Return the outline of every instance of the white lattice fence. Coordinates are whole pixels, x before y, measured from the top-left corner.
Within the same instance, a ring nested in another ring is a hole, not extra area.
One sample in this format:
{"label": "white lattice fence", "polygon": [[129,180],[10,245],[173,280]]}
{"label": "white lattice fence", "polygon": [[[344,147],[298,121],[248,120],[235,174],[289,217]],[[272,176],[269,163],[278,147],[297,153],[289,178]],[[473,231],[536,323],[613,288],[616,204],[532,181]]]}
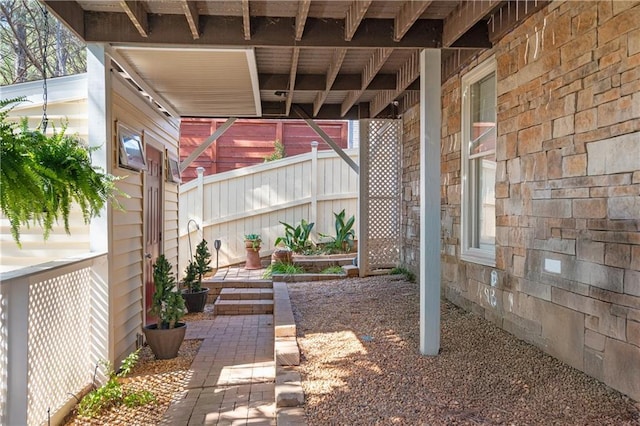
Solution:
{"label": "white lattice fence", "polygon": [[368,275],[375,269],[392,267],[399,265],[400,223],[400,197],[401,187],[400,166],[401,120],[362,120],[360,126],[361,137],[360,146],[360,210],[359,217],[361,221],[359,246],[361,275]]}
{"label": "white lattice fence", "polygon": [[101,279],[106,263],[106,254],[89,254],[78,260],[56,261],[0,275],[0,419],[3,424],[21,424],[36,425],[49,422],[59,423],[76,395],[85,389],[92,382],[93,368],[97,359],[106,359],[106,335],[104,331],[108,329],[104,289],[107,283]]}
{"label": "white lattice fence", "polygon": [[33,283],[29,287],[28,352],[28,424],[37,424],[47,417],[47,410],[54,412],[67,402],[69,397],[68,393],[76,394],[91,381],[90,373],[92,364],[89,344],[91,340],[90,303],[90,267],[39,282]]}

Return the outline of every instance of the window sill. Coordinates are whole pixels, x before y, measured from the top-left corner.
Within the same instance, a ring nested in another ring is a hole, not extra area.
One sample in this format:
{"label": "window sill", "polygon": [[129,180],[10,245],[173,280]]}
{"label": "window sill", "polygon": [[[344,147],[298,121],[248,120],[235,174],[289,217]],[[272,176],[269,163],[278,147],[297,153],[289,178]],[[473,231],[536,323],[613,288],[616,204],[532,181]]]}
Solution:
{"label": "window sill", "polygon": [[495,267],[496,265],[495,256],[493,256],[489,253],[485,251],[477,250],[470,250],[465,252],[460,255],[460,259],[467,262],[475,263],[480,264],[491,267]]}

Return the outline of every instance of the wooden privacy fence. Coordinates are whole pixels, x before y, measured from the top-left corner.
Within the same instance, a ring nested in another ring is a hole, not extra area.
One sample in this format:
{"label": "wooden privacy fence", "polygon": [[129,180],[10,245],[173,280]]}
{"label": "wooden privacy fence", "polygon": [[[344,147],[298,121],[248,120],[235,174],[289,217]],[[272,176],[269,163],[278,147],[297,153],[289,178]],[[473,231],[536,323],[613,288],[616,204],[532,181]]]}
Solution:
{"label": "wooden privacy fence", "polygon": [[[200,169],[197,178],[180,186],[179,211],[180,240],[179,269],[181,274],[190,256],[190,247],[195,253],[195,246],[203,237],[208,241],[215,267],[216,255],[213,245],[215,240],[220,240],[222,244],[219,254],[219,267],[243,262],[245,258],[243,235],[256,232],[262,236],[261,256],[272,254],[275,239],[285,233],[280,221],[295,225],[303,219],[316,224],[313,230],[312,239],[317,242],[319,238],[318,233],[334,234],[334,214],[345,208],[348,217],[357,213],[359,183],[357,174],[333,151],[319,151],[314,143],[311,152],[271,162],[204,177],[204,170]],[[357,160],[357,150],[345,150],[349,156]]]}

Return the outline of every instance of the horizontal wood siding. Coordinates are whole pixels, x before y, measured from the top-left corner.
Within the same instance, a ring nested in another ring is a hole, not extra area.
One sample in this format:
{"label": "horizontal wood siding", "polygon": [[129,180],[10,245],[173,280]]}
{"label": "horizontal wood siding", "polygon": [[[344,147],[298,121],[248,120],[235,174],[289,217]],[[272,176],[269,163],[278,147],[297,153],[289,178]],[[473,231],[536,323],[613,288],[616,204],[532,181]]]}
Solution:
{"label": "horizontal wood siding", "polygon": [[[289,157],[311,151],[311,141],[320,141],[319,150],[327,150],[331,149],[304,121],[296,120],[246,120],[236,120],[233,125],[195,160],[183,173],[183,181],[189,181],[196,177],[196,167],[204,167],[206,175],[220,173],[264,162],[264,158],[274,153],[274,143],[277,139],[285,145],[285,156]],[[183,119],[181,123],[180,146],[181,161],[186,158],[213,133],[224,124],[226,120],[214,119],[197,119]],[[341,148],[348,148],[348,121],[319,121],[320,126]]]}
{"label": "horizontal wood siding", "polygon": [[[110,266],[110,286],[111,320],[114,332],[113,341],[116,360],[120,360],[135,348],[136,335],[141,332],[142,322],[144,271],[144,173],[117,167],[117,143],[111,143],[111,151],[114,161],[113,174],[122,178],[118,183],[118,187],[130,197],[120,199],[124,210],[112,209],[111,223]],[[177,156],[178,126],[153,109],[117,76],[113,78],[112,115],[114,130],[118,121],[133,129],[144,133],[144,143]],[[164,251],[170,263],[177,266],[178,260],[177,240],[178,214],[177,185],[164,182],[164,218],[163,229]]]}
{"label": "horizontal wood siding", "polygon": [[[245,258],[243,235],[250,233],[259,233],[262,237],[261,255],[268,255],[272,252],[276,238],[284,234],[283,222],[295,225],[302,219],[312,221],[315,214],[316,224],[312,238],[319,241],[318,232],[334,235],[334,213],[345,209],[349,217],[356,214],[357,206],[358,176],[347,164],[332,151],[318,152],[316,176],[313,172],[312,153],[304,154],[277,161],[204,177],[200,188],[198,178],[180,187],[180,270],[183,271],[189,256],[189,243],[187,235],[187,223],[192,218],[203,230],[197,232],[193,223],[189,228],[193,248],[203,236],[212,248],[214,240],[219,239],[223,243],[218,257],[220,266],[243,262]],[[317,191],[315,196],[318,211],[312,212],[314,195],[311,188],[315,180]],[[357,150],[348,150],[349,155],[356,159]]]}

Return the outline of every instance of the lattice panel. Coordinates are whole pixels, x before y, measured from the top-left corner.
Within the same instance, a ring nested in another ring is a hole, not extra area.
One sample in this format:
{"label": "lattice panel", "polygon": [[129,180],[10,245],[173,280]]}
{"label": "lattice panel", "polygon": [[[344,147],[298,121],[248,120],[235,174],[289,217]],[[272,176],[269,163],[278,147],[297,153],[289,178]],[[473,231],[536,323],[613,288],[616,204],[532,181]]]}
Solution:
{"label": "lattice panel", "polygon": [[400,164],[401,129],[401,120],[370,120],[363,122],[367,130],[366,153],[368,161],[367,176],[361,176],[367,183],[365,202],[364,208],[368,215],[366,249],[368,260],[367,264],[369,272],[375,269],[397,266],[399,262],[400,224],[400,199],[401,187]]}
{"label": "lattice panel", "polygon": [[78,392],[91,381],[92,362],[91,358],[90,283],[90,268],[85,268],[44,281],[31,284],[29,291],[29,317],[28,328],[29,332],[28,349],[28,423],[36,425],[46,421],[48,408],[53,413],[67,401],[70,393],[74,394]]}
{"label": "lattice panel", "polygon": [[8,349],[7,345],[8,339],[7,297],[0,290],[0,424],[7,424],[6,412],[8,380],[7,373],[8,353]]}

